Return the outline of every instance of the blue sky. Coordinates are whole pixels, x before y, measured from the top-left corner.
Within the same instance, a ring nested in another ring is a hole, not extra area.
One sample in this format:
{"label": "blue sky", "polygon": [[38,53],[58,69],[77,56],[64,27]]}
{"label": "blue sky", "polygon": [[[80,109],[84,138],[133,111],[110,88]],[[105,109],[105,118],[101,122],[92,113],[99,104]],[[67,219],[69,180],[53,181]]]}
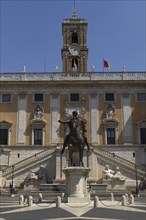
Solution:
{"label": "blue sky", "polygon": [[[63,42],[62,39],[62,21],[67,18],[71,18],[74,1],[72,0],[25,0],[1,0],[1,22],[0,20],[1,33],[0,37],[1,43],[1,47],[0,72],[21,72],[25,64],[27,72],[42,72],[45,70],[49,72],[53,72],[56,64],[61,72],[62,68],[61,50]],[[141,0],[76,0],[76,8],[78,18],[85,18],[88,23],[87,45],[89,50],[88,61],[88,71],[90,71],[93,64],[97,72],[103,71],[103,58],[110,62],[111,67],[110,71],[114,71],[119,72],[123,70],[123,65],[126,66],[127,71],[146,71],[146,0]]]}

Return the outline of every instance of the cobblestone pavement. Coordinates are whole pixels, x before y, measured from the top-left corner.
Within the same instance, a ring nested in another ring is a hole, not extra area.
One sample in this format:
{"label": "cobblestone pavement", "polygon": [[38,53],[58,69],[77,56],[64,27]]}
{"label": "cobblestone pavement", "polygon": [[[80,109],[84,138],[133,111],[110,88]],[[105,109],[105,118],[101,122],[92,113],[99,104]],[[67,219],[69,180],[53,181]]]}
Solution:
{"label": "cobblestone pavement", "polygon": [[146,220],[146,196],[139,197],[135,197],[135,201],[134,204],[129,204],[126,206],[122,206],[120,197],[115,199],[114,201],[109,201],[108,198],[99,198],[98,208],[94,208],[94,200],[89,203],[61,203],[61,208],[56,208],[56,202],[54,199],[48,200],[43,199],[41,203],[37,201],[36,197],[32,206],[28,206],[27,204],[19,205],[19,196],[11,197],[8,195],[0,195],[0,220],[46,220],[50,219],[55,220],[76,220],[80,219],[91,220],[97,219],[96,220]]}

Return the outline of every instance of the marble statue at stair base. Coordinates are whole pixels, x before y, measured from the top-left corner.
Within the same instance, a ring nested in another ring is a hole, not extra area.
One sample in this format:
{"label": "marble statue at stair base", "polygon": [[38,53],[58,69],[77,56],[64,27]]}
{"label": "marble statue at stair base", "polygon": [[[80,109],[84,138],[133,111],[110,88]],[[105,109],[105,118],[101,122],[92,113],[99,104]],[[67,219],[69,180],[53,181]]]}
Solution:
{"label": "marble statue at stair base", "polygon": [[41,167],[40,165],[39,170],[35,171],[31,170],[30,171],[24,181],[23,186],[24,184],[24,189],[40,189],[41,185],[41,184],[45,184],[47,181],[46,173],[46,169],[42,166]]}
{"label": "marble statue at stair base", "polygon": [[125,178],[121,173],[119,167],[118,168],[117,166],[115,171],[109,168],[109,165],[106,165],[103,171],[103,174],[102,183],[106,183],[108,184],[107,186],[107,190],[118,191],[122,190],[126,190],[126,186],[125,183],[126,179]]}
{"label": "marble statue at stair base", "polygon": [[115,171],[109,168],[109,165],[106,165],[104,170],[103,171],[103,179],[110,180],[116,181],[115,180],[119,181],[117,180],[121,181],[125,181],[125,177],[121,174],[119,167],[118,168],[117,166]]}

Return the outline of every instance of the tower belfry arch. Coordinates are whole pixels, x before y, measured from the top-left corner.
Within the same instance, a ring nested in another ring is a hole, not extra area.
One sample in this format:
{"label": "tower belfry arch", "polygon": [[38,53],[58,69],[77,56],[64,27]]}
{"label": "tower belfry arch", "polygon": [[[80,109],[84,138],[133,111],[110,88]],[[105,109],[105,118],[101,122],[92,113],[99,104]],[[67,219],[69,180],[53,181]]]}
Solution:
{"label": "tower belfry arch", "polygon": [[62,62],[63,72],[68,73],[74,72],[79,73],[83,73],[87,72],[88,51],[87,44],[87,30],[88,24],[85,19],[81,19],[77,18],[77,15],[75,5],[75,0],[74,2],[74,6],[72,16],[70,19],[64,19],[62,23],[62,28],[63,44],[61,52],[62,56]]}

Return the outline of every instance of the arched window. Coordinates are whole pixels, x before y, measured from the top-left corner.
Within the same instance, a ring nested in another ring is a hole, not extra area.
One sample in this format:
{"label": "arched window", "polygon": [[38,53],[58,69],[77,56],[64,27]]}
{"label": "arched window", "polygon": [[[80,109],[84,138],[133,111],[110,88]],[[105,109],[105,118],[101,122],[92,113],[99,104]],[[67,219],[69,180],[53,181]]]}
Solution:
{"label": "arched window", "polygon": [[75,32],[73,32],[72,35],[72,43],[77,43],[78,45],[78,34]]}

